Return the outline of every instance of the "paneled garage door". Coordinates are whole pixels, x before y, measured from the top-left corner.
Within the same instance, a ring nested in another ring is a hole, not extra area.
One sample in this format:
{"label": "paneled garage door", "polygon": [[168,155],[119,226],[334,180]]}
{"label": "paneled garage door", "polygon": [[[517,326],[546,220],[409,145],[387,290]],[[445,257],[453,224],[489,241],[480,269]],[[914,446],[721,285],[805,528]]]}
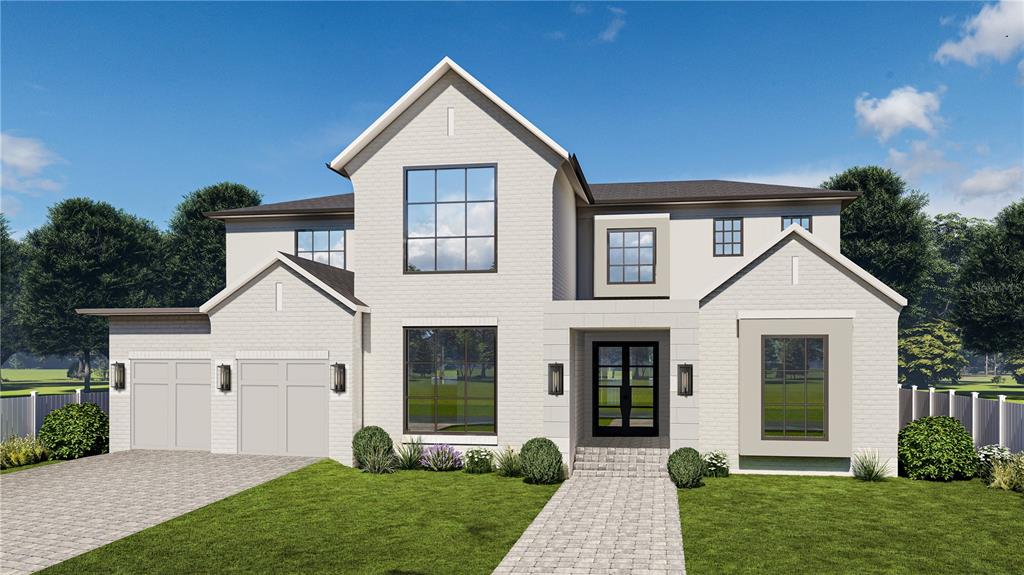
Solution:
{"label": "paneled garage door", "polygon": [[327,456],[328,389],[329,369],[325,361],[285,361],[239,360],[238,367],[240,430],[240,451],[244,453]]}
{"label": "paneled garage door", "polygon": [[132,430],[132,447],[138,449],[167,449],[210,450],[210,428],[211,368],[209,360],[133,360],[131,364]]}

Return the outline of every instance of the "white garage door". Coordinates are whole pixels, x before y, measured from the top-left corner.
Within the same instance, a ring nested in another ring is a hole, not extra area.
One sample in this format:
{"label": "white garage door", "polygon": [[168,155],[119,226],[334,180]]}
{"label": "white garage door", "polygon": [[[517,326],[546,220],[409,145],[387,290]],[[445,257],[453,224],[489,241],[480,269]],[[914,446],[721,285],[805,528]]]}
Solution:
{"label": "white garage door", "polygon": [[266,454],[327,456],[327,411],[329,368],[324,361],[284,361],[240,360],[238,366],[240,429],[240,451],[244,453]]}
{"label": "white garage door", "polygon": [[210,428],[211,368],[209,360],[133,360],[131,364],[132,430],[132,447],[138,449],[165,449],[210,450]]}

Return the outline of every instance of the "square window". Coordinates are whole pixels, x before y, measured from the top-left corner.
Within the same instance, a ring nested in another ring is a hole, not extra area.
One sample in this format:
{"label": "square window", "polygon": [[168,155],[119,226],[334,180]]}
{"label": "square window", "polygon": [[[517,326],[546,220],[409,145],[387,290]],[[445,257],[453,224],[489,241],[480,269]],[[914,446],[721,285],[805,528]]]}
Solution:
{"label": "square window", "polygon": [[466,198],[465,190],[466,188],[466,169],[445,169],[437,170],[437,202],[464,202]]}
{"label": "square window", "polygon": [[609,265],[623,265],[623,249],[619,248],[611,248],[609,251]]}
{"label": "square window", "polygon": [[609,269],[609,283],[623,283],[623,266],[611,266]]}
{"label": "square window", "polygon": [[463,237],[454,239],[437,239],[437,256],[436,269],[439,271],[446,271],[461,270],[465,269],[465,244],[466,240]]}
{"label": "square window", "polygon": [[623,281],[627,283],[632,282],[638,282],[638,268],[635,266],[623,266],[623,274],[624,276]]}
{"label": "square window", "polygon": [[344,230],[332,230],[329,232],[330,236],[330,244],[329,249],[333,251],[343,251],[345,248],[345,234]]}
{"label": "square window", "polygon": [[407,229],[408,237],[433,237],[435,234],[435,204],[412,204],[407,207]]}
{"label": "square window", "polygon": [[480,168],[471,168],[467,169],[467,200],[471,201],[484,200],[495,200],[495,169],[492,167],[482,167]]}
{"label": "square window", "polygon": [[495,345],[497,329],[493,327],[469,328],[406,328],[405,427],[406,432],[458,434],[463,433],[490,434],[496,433],[496,390],[497,378]]}
{"label": "square window", "polygon": [[654,261],[654,250],[653,246],[648,248],[639,248],[639,264],[648,264],[653,265]]}
{"label": "square window", "polygon": [[318,230],[313,232],[313,247],[314,251],[326,251],[330,249],[329,235],[329,231],[325,230]]}
{"label": "square window", "polygon": [[644,265],[639,267],[639,281],[642,283],[650,283],[654,281],[654,270],[653,266],[648,266]]}
{"label": "square window", "polygon": [[435,170],[409,170],[407,173],[407,201],[411,203],[435,202]]}
{"label": "square window", "polygon": [[624,247],[630,248],[631,247],[638,247],[639,243],[639,232],[626,232],[623,234],[624,242]]}
{"label": "square window", "polygon": [[345,268],[345,257],[343,252],[333,251],[335,252],[330,252],[329,263],[332,267]]}
{"label": "square window", "polygon": [[297,231],[297,251],[304,252],[309,252],[313,251],[313,231]]}
{"label": "square window", "polygon": [[435,240],[431,239],[411,239],[407,241],[407,264],[410,271],[434,271],[435,251]]}
{"label": "square window", "polygon": [[623,247],[623,232],[609,232],[609,247]]}
{"label": "square window", "polygon": [[436,210],[437,223],[436,227],[437,233],[437,237],[446,237],[465,236],[466,215],[465,210],[466,204],[460,203],[454,204],[438,204]]}
{"label": "square window", "polygon": [[487,237],[485,238],[468,238],[466,241],[466,269],[477,271],[486,271],[496,269],[494,237]]}
{"label": "square window", "polygon": [[641,231],[639,234],[639,245],[642,247],[654,247],[654,231]]}
{"label": "square window", "polygon": [[465,235],[474,236],[490,236],[494,235],[495,213],[494,209],[495,205],[493,202],[474,202],[467,204],[466,219],[467,230]]}

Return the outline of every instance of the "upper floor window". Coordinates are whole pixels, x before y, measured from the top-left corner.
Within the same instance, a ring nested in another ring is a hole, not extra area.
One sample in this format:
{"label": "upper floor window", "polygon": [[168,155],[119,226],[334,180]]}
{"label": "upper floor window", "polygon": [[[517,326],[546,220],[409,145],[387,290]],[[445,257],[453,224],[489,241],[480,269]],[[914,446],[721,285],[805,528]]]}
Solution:
{"label": "upper floor window", "polygon": [[654,283],[655,271],[655,229],[651,228],[644,229],[614,229],[608,231],[608,284],[645,283]]}
{"label": "upper floor window", "polygon": [[715,218],[714,223],[714,256],[742,256],[743,252],[743,218]]}
{"label": "upper floor window", "polygon": [[346,268],[345,249],[345,230],[336,229],[332,230],[296,230],[296,256],[340,268]]}
{"label": "upper floor window", "polygon": [[496,271],[496,167],[491,165],[426,169],[407,169],[405,173],[405,224],[406,272],[467,272]]}
{"label": "upper floor window", "polygon": [[781,223],[782,230],[786,229],[791,225],[795,224],[799,225],[809,232],[812,231],[812,216],[808,215],[798,215],[794,216],[782,216]]}

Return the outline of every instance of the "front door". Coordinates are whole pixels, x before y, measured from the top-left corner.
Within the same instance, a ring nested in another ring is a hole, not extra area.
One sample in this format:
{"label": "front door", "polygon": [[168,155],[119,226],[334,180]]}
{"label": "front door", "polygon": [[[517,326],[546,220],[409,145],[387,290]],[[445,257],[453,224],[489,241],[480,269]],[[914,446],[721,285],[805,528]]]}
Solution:
{"label": "front door", "polygon": [[593,352],[594,369],[593,398],[594,436],[656,436],[658,432],[657,408],[658,346],[657,342],[595,342]]}

